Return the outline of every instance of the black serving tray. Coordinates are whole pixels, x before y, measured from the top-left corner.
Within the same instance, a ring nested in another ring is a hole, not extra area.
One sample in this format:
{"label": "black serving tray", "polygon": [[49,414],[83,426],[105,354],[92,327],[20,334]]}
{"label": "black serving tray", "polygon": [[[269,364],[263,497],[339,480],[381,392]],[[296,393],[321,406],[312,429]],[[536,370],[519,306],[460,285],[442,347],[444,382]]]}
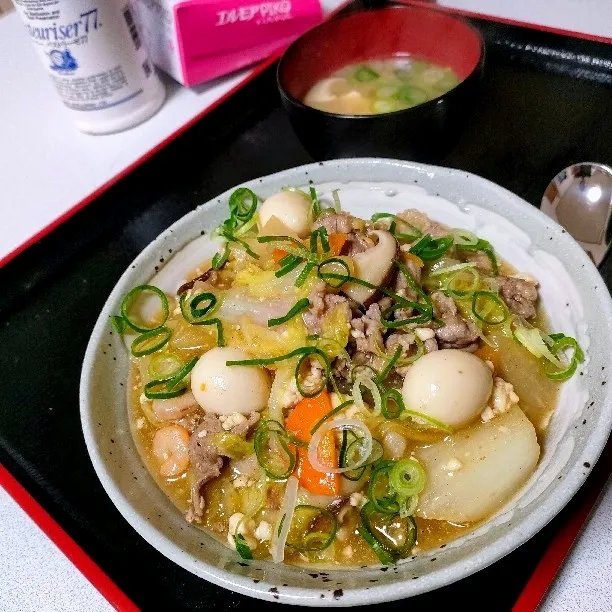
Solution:
{"label": "black serving tray", "polygon": [[[141,539],[120,515],[102,489],[89,460],[80,427],[78,393],[81,364],[88,338],[103,304],[120,275],[140,251],[167,226],[199,204],[244,181],[312,161],[296,139],[280,106],[273,65],[134,172],[53,232],[0,270],[0,373],[4,382],[0,403],[0,461],[67,532],[139,607],[155,610],[246,610],[265,605],[203,581],[171,562]],[[487,52],[482,94],[458,144],[438,163],[482,175],[538,205],[549,180],[564,166],[585,160],[612,164],[612,46],[479,19],[469,19],[484,35]],[[510,610],[554,536],[581,503],[580,492],[563,512],[531,540],[494,565],[455,584],[392,606],[416,611],[441,609],[444,604],[460,610]],[[608,287],[612,281],[612,264],[607,260],[601,270]]]}

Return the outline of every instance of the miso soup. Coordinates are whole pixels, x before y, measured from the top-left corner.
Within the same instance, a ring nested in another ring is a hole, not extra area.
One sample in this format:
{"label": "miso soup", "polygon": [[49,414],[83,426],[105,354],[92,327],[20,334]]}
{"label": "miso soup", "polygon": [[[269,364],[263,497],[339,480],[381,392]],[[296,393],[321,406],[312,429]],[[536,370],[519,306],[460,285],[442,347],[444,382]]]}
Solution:
{"label": "miso soup", "polygon": [[394,59],[374,60],[365,63],[348,65],[333,73],[328,77],[317,82],[308,92],[303,101],[308,106],[332,113],[352,115],[368,115],[386,113],[410,108],[436,98],[452,89],[459,84],[459,78],[450,67],[441,66],[427,61],[403,57]]}

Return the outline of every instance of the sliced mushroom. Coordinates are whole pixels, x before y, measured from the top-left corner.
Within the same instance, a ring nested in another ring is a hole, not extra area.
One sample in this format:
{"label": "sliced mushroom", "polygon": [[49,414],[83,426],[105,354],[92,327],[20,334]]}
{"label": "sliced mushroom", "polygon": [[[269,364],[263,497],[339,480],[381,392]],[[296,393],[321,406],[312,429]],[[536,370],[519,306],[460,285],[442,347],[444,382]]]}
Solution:
{"label": "sliced mushroom", "polygon": [[[390,232],[382,230],[375,230],[370,233],[379,240],[374,247],[353,256],[356,277],[369,283],[380,286],[384,285],[392,273],[394,260],[396,259],[398,248],[397,241]],[[375,298],[376,290],[350,282],[343,289],[347,296],[362,305],[367,305]]]}

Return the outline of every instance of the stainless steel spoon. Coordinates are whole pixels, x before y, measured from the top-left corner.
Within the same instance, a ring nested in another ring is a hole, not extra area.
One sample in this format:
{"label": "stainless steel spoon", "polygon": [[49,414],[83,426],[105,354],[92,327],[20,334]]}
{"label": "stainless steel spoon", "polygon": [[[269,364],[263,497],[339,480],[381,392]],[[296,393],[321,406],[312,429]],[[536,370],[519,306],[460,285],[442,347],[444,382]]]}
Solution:
{"label": "stainless steel spoon", "polygon": [[612,227],[609,227],[612,214],[612,168],[602,164],[585,162],[572,165],[557,174],[547,187],[541,202],[541,210],[565,228],[583,247],[598,267],[612,244]]}

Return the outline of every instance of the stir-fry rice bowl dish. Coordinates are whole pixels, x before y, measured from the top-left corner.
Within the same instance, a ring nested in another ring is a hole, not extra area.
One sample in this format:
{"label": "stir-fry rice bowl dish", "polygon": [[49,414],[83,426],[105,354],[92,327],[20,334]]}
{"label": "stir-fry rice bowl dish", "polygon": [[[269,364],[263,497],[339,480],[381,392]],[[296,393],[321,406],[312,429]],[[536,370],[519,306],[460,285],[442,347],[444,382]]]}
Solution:
{"label": "stir-fry rice bowl dish", "polygon": [[119,510],[148,541],[187,569],[214,582],[254,596],[309,605],[347,605],[405,597],[452,582],[495,561],[534,534],[569,500],[596,460],[609,431],[612,410],[605,396],[605,341],[610,338],[610,302],[605,286],[584,253],[558,226],[512,194],[478,177],[450,170],[384,160],[343,160],[299,168],[239,186],[184,217],[148,247],[121,279],[100,316],[86,356],[81,387],[84,432],[96,471]]}

